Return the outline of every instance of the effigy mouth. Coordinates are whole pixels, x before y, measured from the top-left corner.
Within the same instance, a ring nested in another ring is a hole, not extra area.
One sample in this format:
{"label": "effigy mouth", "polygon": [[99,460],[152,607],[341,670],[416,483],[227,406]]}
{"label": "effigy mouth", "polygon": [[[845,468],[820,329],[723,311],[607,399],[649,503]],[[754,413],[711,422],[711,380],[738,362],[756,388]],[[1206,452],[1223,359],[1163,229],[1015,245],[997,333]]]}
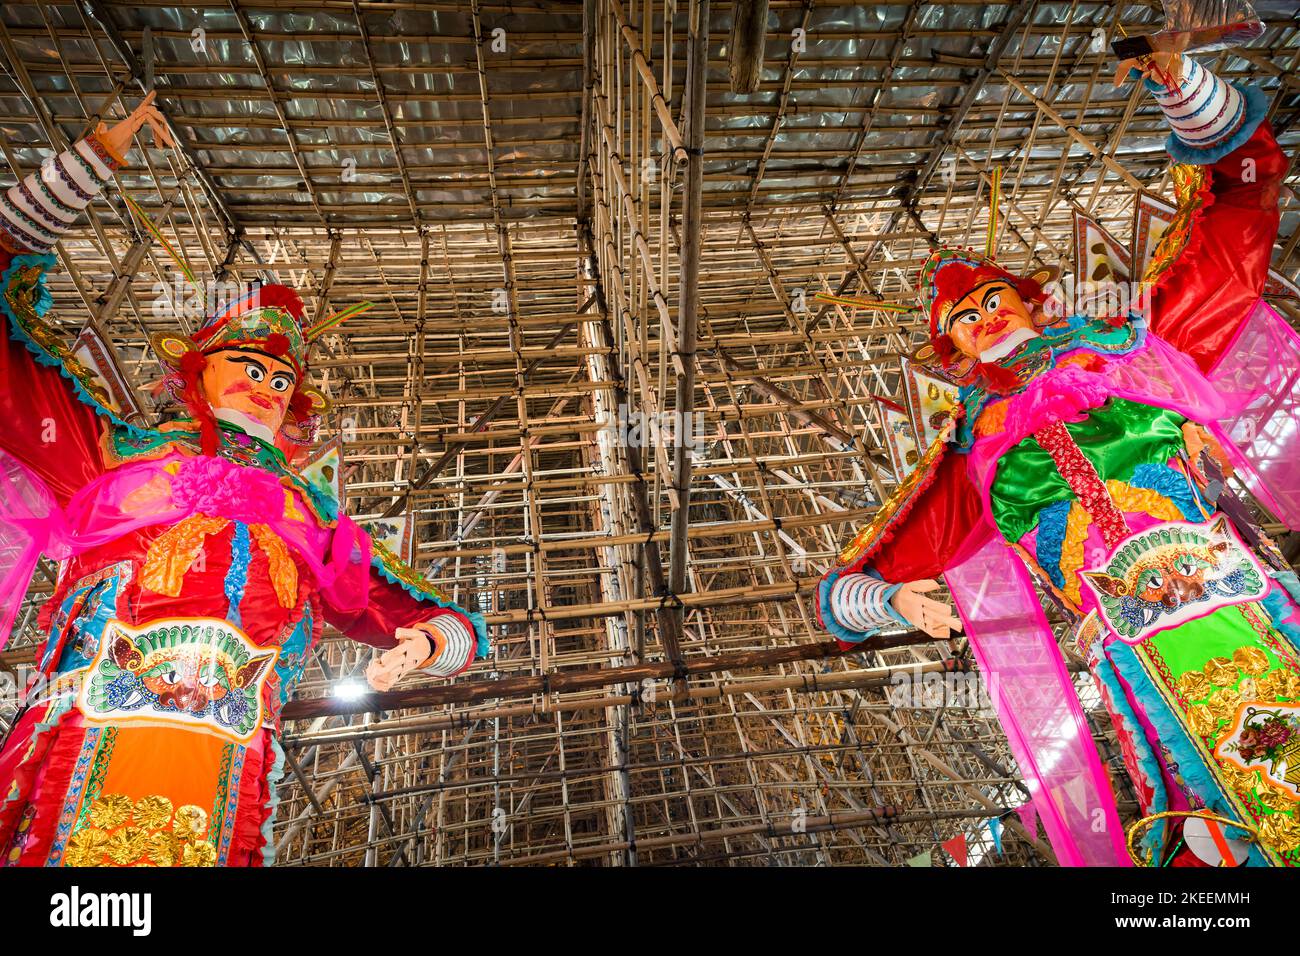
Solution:
{"label": "effigy mouth", "polygon": [[1026,343],[1040,337],[1039,333],[1033,329],[1021,327],[1012,331],[997,342],[980,353],[980,361],[984,363],[991,363],[1007,357]]}

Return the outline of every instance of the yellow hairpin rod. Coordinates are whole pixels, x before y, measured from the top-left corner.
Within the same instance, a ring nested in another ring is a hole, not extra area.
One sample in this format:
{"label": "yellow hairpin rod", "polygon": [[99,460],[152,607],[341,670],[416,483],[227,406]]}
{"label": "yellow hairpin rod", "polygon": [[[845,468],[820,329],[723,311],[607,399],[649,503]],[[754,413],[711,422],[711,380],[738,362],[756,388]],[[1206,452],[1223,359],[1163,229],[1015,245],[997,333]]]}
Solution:
{"label": "yellow hairpin rod", "polygon": [[1002,167],[995,167],[992,173],[989,196],[988,230],[986,237],[985,255],[989,258],[995,258],[997,239],[1002,173]]}
{"label": "yellow hairpin rod", "polygon": [[303,336],[309,341],[313,341],[325,332],[337,326],[346,320],[368,311],[374,307],[375,303],[370,301],[364,301],[332,314],[306,329]]}
{"label": "yellow hairpin rod", "polygon": [[139,205],[130,197],[123,194],[123,197],[130,208],[147,230],[159,243],[193,288],[197,291],[201,291],[199,284],[183,255],[170,243]]}
{"label": "yellow hairpin rod", "polygon": [[813,295],[815,299],[824,302],[856,308],[876,309],[901,314],[918,311],[915,307],[896,303],[860,299],[820,292]]}

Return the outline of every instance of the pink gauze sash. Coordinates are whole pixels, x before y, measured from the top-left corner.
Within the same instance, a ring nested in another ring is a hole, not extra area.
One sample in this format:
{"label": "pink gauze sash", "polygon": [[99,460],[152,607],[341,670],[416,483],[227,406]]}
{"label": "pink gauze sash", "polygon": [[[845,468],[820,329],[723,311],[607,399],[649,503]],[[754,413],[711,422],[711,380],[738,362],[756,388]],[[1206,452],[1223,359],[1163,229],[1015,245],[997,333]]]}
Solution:
{"label": "pink gauze sash", "polygon": [[[1055,852],[1062,865],[1130,865],[1109,781],[1098,757],[1077,693],[1023,564],[995,531],[984,547],[945,575],[1015,759]],[[1289,527],[1300,528],[1300,336],[1262,299],[1253,309],[1234,340],[1208,375],[1154,336],[1133,356],[1108,362],[1106,372],[1087,382],[1078,381],[1081,408],[1055,407],[1052,412],[1071,421],[1096,399],[1082,396],[1090,390],[1173,408],[1212,427],[1256,497]],[[972,450],[971,471],[986,500],[997,457],[1024,435],[1008,434]],[[1029,406],[1017,410],[1027,434],[1045,408]],[[1070,396],[1053,395],[1044,381],[1046,403],[1069,406]]]}
{"label": "pink gauze sash", "polygon": [[339,611],[361,610],[368,600],[370,539],[356,524],[341,514],[333,530],[318,523],[299,499],[292,510],[286,507],[286,489],[272,473],[215,458],[174,455],[164,459],[123,466],[108,472],[83,487],[61,510],[40,476],[10,454],[0,453],[0,572],[0,648],[6,643],[41,553],[60,561],[108,543],[143,527],[175,523],[195,513],[267,525],[300,556],[325,599]]}

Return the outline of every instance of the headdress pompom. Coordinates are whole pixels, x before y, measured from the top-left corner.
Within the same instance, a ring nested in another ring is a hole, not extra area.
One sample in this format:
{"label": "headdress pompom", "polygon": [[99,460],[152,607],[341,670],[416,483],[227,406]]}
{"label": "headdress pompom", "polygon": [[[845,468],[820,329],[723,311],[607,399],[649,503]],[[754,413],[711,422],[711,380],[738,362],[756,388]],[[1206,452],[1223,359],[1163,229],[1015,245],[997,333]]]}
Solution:
{"label": "headdress pompom", "polygon": [[260,286],[257,290],[256,302],[258,308],[278,308],[287,312],[296,319],[301,321],[305,312],[305,306],[299,294],[292,288],[282,284],[273,283]]}

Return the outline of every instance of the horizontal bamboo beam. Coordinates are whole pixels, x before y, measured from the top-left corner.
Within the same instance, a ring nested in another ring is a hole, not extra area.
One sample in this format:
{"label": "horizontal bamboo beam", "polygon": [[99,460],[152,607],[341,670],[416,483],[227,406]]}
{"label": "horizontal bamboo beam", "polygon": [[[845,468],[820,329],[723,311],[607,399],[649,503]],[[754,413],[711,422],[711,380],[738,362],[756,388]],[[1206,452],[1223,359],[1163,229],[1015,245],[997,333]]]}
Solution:
{"label": "horizontal bamboo beam", "polygon": [[878,635],[846,649],[834,641],[688,658],[676,665],[671,662],[648,662],[623,667],[506,678],[373,693],[359,700],[347,700],[336,697],[289,701],[281,711],[282,720],[377,712],[416,707],[432,707],[530,695],[573,692],[618,684],[768,667],[784,663],[841,657],[849,654],[919,643],[932,643],[934,639],[919,630],[896,634]]}

